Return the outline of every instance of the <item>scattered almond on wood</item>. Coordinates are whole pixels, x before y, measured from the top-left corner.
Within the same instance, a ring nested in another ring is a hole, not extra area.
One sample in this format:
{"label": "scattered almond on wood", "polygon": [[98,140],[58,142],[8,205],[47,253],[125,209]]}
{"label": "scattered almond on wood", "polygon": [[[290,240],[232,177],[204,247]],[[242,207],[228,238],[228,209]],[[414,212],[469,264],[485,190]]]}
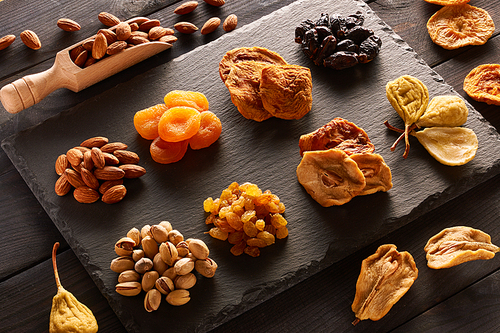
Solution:
{"label": "scattered almond on wood", "polygon": [[105,12],[101,12],[98,16],[99,21],[106,26],[111,27],[116,25],[120,23],[121,21],[119,18],[112,14]]}
{"label": "scattered almond on wood", "polygon": [[175,14],[182,15],[190,13],[198,6],[198,2],[196,1],[188,1],[178,6],[174,11]]}
{"label": "scattered almond on wood", "polygon": [[225,0],[203,0],[208,4],[214,6],[221,6],[225,4]]}
{"label": "scattered almond on wood", "polygon": [[221,22],[221,20],[217,17],[213,17],[209,19],[208,19],[202,27],[201,32],[202,35],[208,34],[214,32],[219,26]]}
{"label": "scattered almond on wood", "polygon": [[180,32],[186,34],[190,34],[196,32],[198,29],[195,25],[189,22],[179,22],[174,25],[174,29],[175,29]]}
{"label": "scattered almond on wood", "polygon": [[30,30],[26,30],[22,32],[21,31],[20,37],[23,43],[28,47],[34,50],[37,50],[41,48],[41,43],[36,33]]}
{"label": "scattered almond on wood", "polygon": [[237,16],[234,14],[230,14],[225,20],[223,24],[223,30],[227,32],[234,30],[236,27],[238,22],[237,21]]}
{"label": "scattered almond on wood", "polygon": [[6,48],[12,44],[15,41],[16,37],[15,35],[7,35],[1,38],[0,39],[0,50],[2,50]]}
{"label": "scattered almond on wood", "polygon": [[81,26],[75,21],[70,19],[64,18],[62,18],[57,21],[57,26],[61,29],[68,32],[77,31],[81,29]]}

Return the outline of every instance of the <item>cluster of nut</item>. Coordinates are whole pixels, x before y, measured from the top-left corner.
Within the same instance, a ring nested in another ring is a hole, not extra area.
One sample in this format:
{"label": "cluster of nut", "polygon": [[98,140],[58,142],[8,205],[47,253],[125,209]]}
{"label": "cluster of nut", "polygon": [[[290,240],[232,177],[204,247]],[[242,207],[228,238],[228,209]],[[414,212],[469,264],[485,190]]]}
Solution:
{"label": "cluster of nut", "polygon": [[233,182],[228,188],[223,190],[220,197],[215,199],[209,197],[203,203],[205,211],[210,214],[206,219],[205,223],[215,225],[208,233],[214,238],[234,244],[230,251],[235,256],[245,253],[253,257],[260,256],[260,248],[275,244],[275,238],[282,239],[288,236],[287,220],[282,215],[285,211],[285,206],[276,195],[267,190],[263,192],[257,185],[249,183],[240,184]]}
{"label": "cluster of nut", "polygon": [[109,28],[100,29],[96,35],[84,41],[70,51],[70,57],[76,65],[83,68],[87,67],[104,58],[115,54],[125,49],[141,44],[148,43],[152,41],[159,41],[171,44],[178,39],[173,35],[175,30],[168,28],[162,27],[160,21],[156,19],[149,19],[145,17],[137,17],[124,22],[112,14],[105,12],[101,12],[98,16],[98,20]]}
{"label": "cluster of nut", "polygon": [[197,276],[193,273],[194,269],[201,275],[208,278],[213,277],[218,266],[209,256],[209,250],[207,246],[202,240],[191,238],[185,240],[182,234],[177,230],[172,228],[171,222],[163,221],[155,225],[145,225],[140,231],[136,228],[132,228],[128,233],[115,244],[115,252],[119,257],[113,259],[110,265],[110,269],[119,274],[116,292],[124,296],[135,296],[145,290],[144,308],[149,312],[157,310],[164,294],[168,303],[175,306],[185,305],[190,299],[190,294],[188,290],[196,284]]}
{"label": "cluster of nut", "polygon": [[[205,22],[200,31],[202,35],[205,35],[214,32],[219,26],[221,22],[220,18],[216,17],[212,17]],[[180,15],[184,15],[192,12],[196,9],[198,5],[198,1],[188,1],[178,6],[174,11],[174,13]],[[190,34],[196,32],[198,29],[198,27],[192,23],[188,22],[179,22],[174,25],[175,29],[180,32],[186,34]],[[237,25],[237,16],[231,13],[225,20],[223,24],[223,30],[227,32],[231,31],[235,29]],[[225,0],[204,0],[207,4],[218,7],[223,5],[225,2]]]}
{"label": "cluster of nut", "polygon": [[74,188],[73,195],[76,200],[81,203],[92,203],[97,201],[102,193],[101,200],[105,203],[111,204],[116,203],[122,200],[126,194],[127,190],[123,183],[123,178],[136,178],[140,177],[146,173],[145,169],[137,164],[139,161],[139,156],[134,152],[126,150],[129,146],[120,142],[109,142],[108,138],[102,137],[93,137],[82,142],[79,146],[69,149],[65,154],[61,154],[57,159],[55,165],[56,173],[60,176],[55,184],[55,191],[57,195],[63,196],[67,194]]}
{"label": "cluster of nut", "polygon": [[[37,50],[41,48],[41,43],[36,33],[31,30],[23,30],[25,31],[21,32],[20,37],[23,43],[28,47],[34,50]],[[11,34],[9,35],[3,36],[0,40],[0,50],[2,50],[6,48],[12,44],[15,40],[16,36]]]}

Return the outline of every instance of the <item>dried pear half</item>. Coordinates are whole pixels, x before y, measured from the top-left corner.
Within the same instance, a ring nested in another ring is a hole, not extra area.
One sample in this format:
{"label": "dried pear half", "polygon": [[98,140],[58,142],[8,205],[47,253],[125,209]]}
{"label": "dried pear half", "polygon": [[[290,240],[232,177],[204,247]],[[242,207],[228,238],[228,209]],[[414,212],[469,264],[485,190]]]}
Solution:
{"label": "dried pear half", "polygon": [[500,64],[483,64],[475,68],[468,74],[464,80],[463,89],[470,97],[477,101],[495,105],[500,105]]}
{"label": "dried pear half", "polygon": [[418,276],[418,270],[414,260],[410,253],[406,252],[398,252],[396,246],[391,244],[380,245],[375,254],[374,254],[363,260],[361,267],[361,271],[356,284],[356,295],[351,307],[357,319],[352,324],[356,325],[359,321],[369,319],[376,321],[380,319],[387,314],[392,307],[410,288]]}
{"label": "dried pear half", "polygon": [[485,44],[487,40],[491,37],[494,32],[495,28],[494,22],[486,10],[466,4],[460,4],[451,6],[445,6],[438,11],[428,20],[427,25],[428,32],[433,42],[442,47],[449,50],[455,49],[469,45],[480,45]]}
{"label": "dried pear half", "polygon": [[378,154],[354,154],[349,156],[355,161],[362,172],[365,178],[366,185],[359,195],[365,195],[375,193],[379,191],[385,192],[392,188],[392,175],[390,169],[385,162],[382,156]]}
{"label": "dried pear half", "polygon": [[56,283],[58,289],[57,293],[53,298],[50,316],[49,333],[66,333],[70,332],[79,333],[93,333],[98,331],[98,324],[91,310],[86,306],[78,301],[74,295],[68,291],[64,289],[60,282],[56,261],[56,253],[60,243],[55,243],[52,252],[52,259],[54,272]]}
{"label": "dried pear half", "polygon": [[478,146],[478,140],[476,135],[473,130],[461,127],[431,127],[420,131],[412,133],[424,147],[436,160],[445,165],[453,166],[457,166],[465,164],[472,160],[475,156]]}
{"label": "dried pear half", "polygon": [[405,151],[402,157],[406,158],[408,155],[410,147],[408,136],[413,126],[423,114],[427,107],[429,99],[429,95],[427,87],[418,79],[409,75],[404,75],[392,81],[391,81],[386,84],[386,94],[387,98],[393,107],[404,121],[405,127],[404,133],[396,141],[390,150],[394,150],[398,142],[404,137],[405,141]]}
{"label": "dried pear half", "polygon": [[429,240],[424,248],[428,262],[428,267],[435,269],[449,268],[469,261],[478,260],[485,260],[493,258],[496,252],[500,252],[500,248],[491,243],[491,237],[487,234],[480,230],[463,226],[459,226],[445,229],[431,238]]}
{"label": "dried pear half", "polygon": [[467,121],[468,113],[468,109],[464,101],[460,97],[453,95],[441,95],[433,98],[428,105],[426,110],[416,123],[418,127],[432,127],[436,126],[443,127],[454,127],[463,125]]}
{"label": "dried pear half", "polygon": [[351,159],[344,151],[337,149],[328,149],[330,150],[308,151],[305,152],[301,161],[296,170],[298,181],[306,190],[311,196],[315,200],[324,207],[329,207],[335,205],[341,205],[346,203],[362,191],[366,184],[364,177],[356,162]]}
{"label": "dried pear half", "polygon": [[310,69],[302,66],[294,65],[271,65],[263,68],[260,83],[260,95],[264,109],[275,117],[283,119],[299,119],[306,115],[312,108],[312,79]]}

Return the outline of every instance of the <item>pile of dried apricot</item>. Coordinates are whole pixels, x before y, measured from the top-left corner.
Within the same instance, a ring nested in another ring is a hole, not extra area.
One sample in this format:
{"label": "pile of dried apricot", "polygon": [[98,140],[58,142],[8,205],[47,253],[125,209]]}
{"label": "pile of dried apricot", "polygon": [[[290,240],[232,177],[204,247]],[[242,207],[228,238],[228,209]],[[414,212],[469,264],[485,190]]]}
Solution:
{"label": "pile of dried apricot", "polygon": [[140,136],[148,140],[153,140],[150,147],[151,156],[156,163],[167,164],[177,162],[184,156],[189,145],[192,149],[196,150],[208,147],[214,143],[219,138],[222,128],[220,119],[214,113],[209,110],[209,104],[205,95],[199,92],[175,90],[168,93],[164,99],[164,104],[159,104],[137,112],[134,117],[134,125]]}

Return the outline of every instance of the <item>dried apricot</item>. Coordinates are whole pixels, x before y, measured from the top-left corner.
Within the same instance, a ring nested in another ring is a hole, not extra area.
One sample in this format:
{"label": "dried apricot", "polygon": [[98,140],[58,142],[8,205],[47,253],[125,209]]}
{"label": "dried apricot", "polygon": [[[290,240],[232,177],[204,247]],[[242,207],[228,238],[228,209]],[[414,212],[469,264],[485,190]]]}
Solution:
{"label": "dried apricot", "polygon": [[134,116],[134,125],[139,135],[145,139],[150,140],[154,140],[158,135],[158,124],[161,117],[165,112],[169,108],[164,104],[159,104],[143,110],[138,111]]}
{"label": "dried apricot", "polygon": [[158,136],[150,145],[150,150],[151,156],[154,161],[158,163],[165,164],[173,163],[179,161],[185,154],[187,150],[188,144],[188,140],[177,142],[167,142],[163,140]]}
{"label": "dried apricot", "polygon": [[427,28],[432,41],[446,49],[450,50],[469,45],[482,45],[491,37],[495,29],[494,22],[486,10],[465,4],[446,6],[435,13],[427,22]]}
{"label": "dried apricot", "polygon": [[425,0],[426,2],[434,4],[443,6],[456,5],[465,4],[470,2],[470,0]]}
{"label": "dried apricot", "polygon": [[197,133],[200,126],[201,118],[201,113],[195,108],[183,106],[169,108],[161,117],[158,126],[159,135],[164,141],[173,142],[180,142],[191,138]]}
{"label": "dried apricot", "polygon": [[487,104],[500,105],[500,64],[484,64],[473,69],[465,78],[463,89],[473,99],[480,102],[486,102]]}
{"label": "dried apricot", "polygon": [[197,133],[189,140],[189,144],[191,148],[195,150],[204,148],[208,147],[216,141],[219,137],[221,133],[222,128],[220,119],[216,115],[210,111],[205,111],[201,113],[200,127]]}
{"label": "dried apricot", "polygon": [[209,103],[206,97],[203,93],[198,92],[188,91],[175,90],[165,94],[164,101],[167,107],[170,108],[180,106],[186,106],[194,108],[201,112],[209,110]]}

